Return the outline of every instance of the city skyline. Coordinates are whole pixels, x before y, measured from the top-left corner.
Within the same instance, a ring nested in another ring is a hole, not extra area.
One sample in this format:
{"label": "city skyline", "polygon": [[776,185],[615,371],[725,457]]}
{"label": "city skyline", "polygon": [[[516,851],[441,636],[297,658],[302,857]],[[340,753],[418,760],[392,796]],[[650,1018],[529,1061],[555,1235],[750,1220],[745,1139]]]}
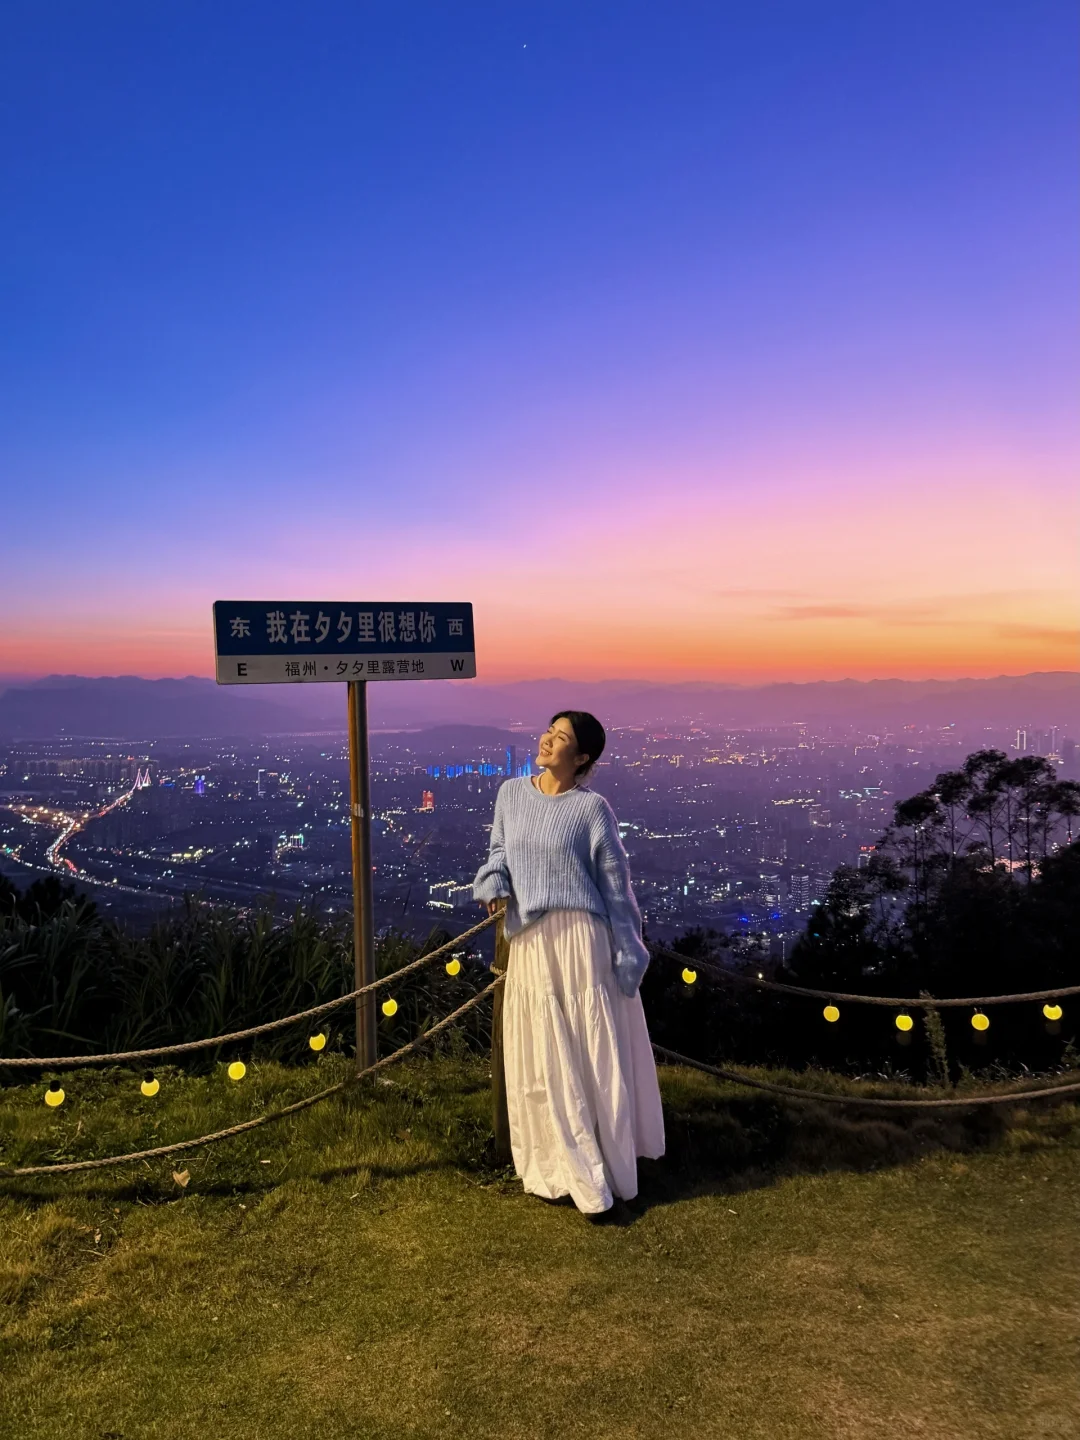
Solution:
{"label": "city skyline", "polygon": [[[998,724],[847,726],[780,723],[752,728],[686,722],[615,727],[590,782],[614,805],[647,924],[654,939],[702,923],[744,936],[754,934],[774,957],[786,955],[837,866],[866,868],[897,806],[975,750],[1037,769],[1039,782],[1064,781],[1068,790],[1080,776],[1077,743],[1058,726],[1024,730]],[[0,874],[23,885],[49,875],[77,883],[111,914],[135,920],[198,892],[218,904],[309,903],[327,915],[346,913],[352,902],[349,837],[348,748],[343,736],[310,734],[242,739],[153,739],[131,743],[70,737],[0,742]],[[373,735],[371,765],[375,907],[381,922],[424,934],[440,916],[462,922],[475,907],[471,880],[486,850],[496,790],[532,772],[536,737],[495,727],[447,725]],[[1072,841],[1076,811],[1066,802],[1051,827],[1058,841]],[[1015,819],[1016,844],[1024,844],[1024,827]]]}
{"label": "city skyline", "polygon": [[8,403],[0,454],[9,540],[0,579],[0,674],[212,675],[211,602],[228,596],[329,594],[473,601],[479,678],[497,683],[534,676],[738,681],[984,676],[1077,669],[1076,247],[1074,10],[1053,0],[1013,9],[951,2],[892,13],[846,2],[816,15],[788,3],[736,15],[698,8],[662,20],[646,6],[422,8],[404,15],[334,4],[288,18],[197,6],[165,16],[126,2],[93,16],[73,4],[14,17],[1,63],[4,124],[21,138],[0,163],[9,222],[0,246],[6,280],[0,378]]}

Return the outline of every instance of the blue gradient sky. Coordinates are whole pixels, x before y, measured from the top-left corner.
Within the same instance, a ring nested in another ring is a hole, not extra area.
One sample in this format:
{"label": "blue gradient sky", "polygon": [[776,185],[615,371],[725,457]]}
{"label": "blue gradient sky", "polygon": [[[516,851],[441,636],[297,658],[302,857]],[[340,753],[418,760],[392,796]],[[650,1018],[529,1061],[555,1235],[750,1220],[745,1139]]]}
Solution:
{"label": "blue gradient sky", "polygon": [[0,673],[211,673],[210,602],[221,597],[316,594],[475,600],[480,675],[650,675],[729,678],[977,674],[1076,666],[1077,581],[1077,11],[1066,3],[621,4],[140,4],[9,5],[1,54],[0,459],[4,517]]}

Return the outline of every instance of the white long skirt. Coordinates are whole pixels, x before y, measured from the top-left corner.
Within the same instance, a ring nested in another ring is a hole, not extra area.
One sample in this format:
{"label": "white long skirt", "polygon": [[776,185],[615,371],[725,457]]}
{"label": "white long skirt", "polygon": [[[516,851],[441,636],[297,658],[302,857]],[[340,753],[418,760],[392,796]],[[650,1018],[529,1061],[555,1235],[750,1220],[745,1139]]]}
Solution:
{"label": "white long skirt", "polygon": [[582,910],[553,910],[511,939],[503,1004],[504,1065],[512,1157],[525,1191],[551,1200],[569,1194],[580,1211],[594,1213],[611,1208],[614,1195],[629,1200],[638,1194],[637,1157],[659,1158],[665,1151],[664,1121],[656,1070],[640,994],[630,999],[618,989],[613,971],[610,929],[601,917]]}

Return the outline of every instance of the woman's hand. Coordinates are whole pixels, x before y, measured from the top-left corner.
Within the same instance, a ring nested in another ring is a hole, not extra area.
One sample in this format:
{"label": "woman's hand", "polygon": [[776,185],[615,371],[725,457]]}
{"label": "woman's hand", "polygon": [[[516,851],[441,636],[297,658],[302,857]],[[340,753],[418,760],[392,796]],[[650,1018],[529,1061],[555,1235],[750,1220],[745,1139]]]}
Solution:
{"label": "woman's hand", "polygon": [[504,907],[505,901],[500,899],[496,899],[481,903],[490,917]]}

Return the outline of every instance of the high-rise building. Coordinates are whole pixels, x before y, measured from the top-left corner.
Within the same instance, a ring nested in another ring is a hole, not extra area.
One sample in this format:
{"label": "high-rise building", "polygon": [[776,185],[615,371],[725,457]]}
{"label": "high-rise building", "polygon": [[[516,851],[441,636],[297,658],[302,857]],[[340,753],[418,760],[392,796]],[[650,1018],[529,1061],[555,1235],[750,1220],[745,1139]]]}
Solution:
{"label": "high-rise building", "polygon": [[260,768],[257,773],[257,794],[258,798],[265,798],[266,792],[265,780],[266,774],[266,770]]}
{"label": "high-rise building", "polygon": [[808,910],[810,905],[810,877],[808,873],[796,873],[791,875],[789,882],[789,890],[792,907],[797,911]]}
{"label": "high-rise building", "polygon": [[1027,733],[1028,750],[1036,755],[1045,756],[1057,753],[1058,736],[1059,734],[1058,727],[1053,726],[1048,729]]}
{"label": "high-rise building", "polygon": [[532,775],[532,763],[527,757],[523,762],[519,762],[517,746],[507,745],[505,752],[505,757],[502,763],[489,762],[432,764],[425,767],[425,774],[434,779],[454,779],[464,775],[478,775],[486,778],[519,775]]}
{"label": "high-rise building", "polygon": [[433,811],[435,807],[434,793],[430,790],[424,790],[422,793],[422,799],[420,809],[422,811]]}

